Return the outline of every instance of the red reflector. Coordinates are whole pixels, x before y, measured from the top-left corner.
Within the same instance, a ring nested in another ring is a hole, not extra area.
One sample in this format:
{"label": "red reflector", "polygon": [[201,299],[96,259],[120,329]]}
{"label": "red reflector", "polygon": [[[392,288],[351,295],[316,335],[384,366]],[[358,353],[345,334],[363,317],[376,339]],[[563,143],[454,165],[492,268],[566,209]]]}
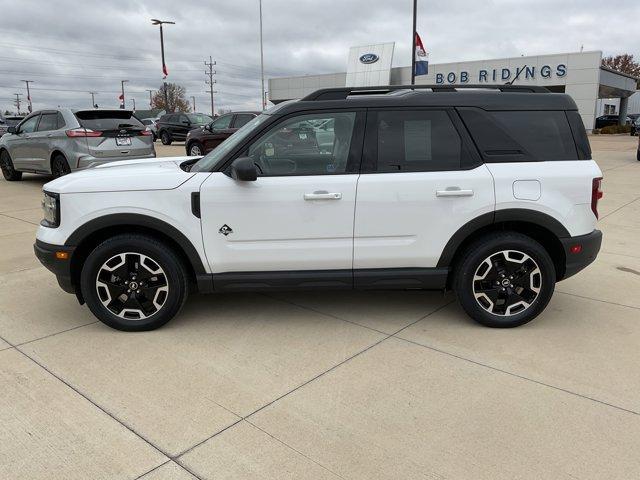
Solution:
{"label": "red reflector", "polygon": [[582,245],[578,244],[577,244],[570,247],[570,253],[573,254],[577,254],[581,252],[582,250]]}

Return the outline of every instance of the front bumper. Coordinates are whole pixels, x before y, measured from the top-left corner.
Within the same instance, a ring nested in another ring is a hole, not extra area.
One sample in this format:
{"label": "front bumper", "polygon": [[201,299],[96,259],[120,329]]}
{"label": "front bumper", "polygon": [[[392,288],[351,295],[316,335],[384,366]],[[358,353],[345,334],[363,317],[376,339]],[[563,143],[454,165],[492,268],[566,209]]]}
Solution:
{"label": "front bumper", "polygon": [[[75,247],[62,246],[49,244],[36,239],[34,246],[34,251],[36,256],[45,267],[56,275],[57,280],[60,286],[65,292],[75,294],[76,291],[72,281],[71,264],[71,260]],[[59,252],[66,252],[67,258],[59,258],[55,255]]]}
{"label": "front bumper", "polygon": [[[562,280],[571,277],[586,267],[594,261],[601,247],[602,239],[602,232],[598,230],[594,231],[586,235],[579,236],[560,239],[563,246],[566,260],[565,267],[565,272],[559,280]],[[571,250],[578,245],[581,247],[578,253]]]}

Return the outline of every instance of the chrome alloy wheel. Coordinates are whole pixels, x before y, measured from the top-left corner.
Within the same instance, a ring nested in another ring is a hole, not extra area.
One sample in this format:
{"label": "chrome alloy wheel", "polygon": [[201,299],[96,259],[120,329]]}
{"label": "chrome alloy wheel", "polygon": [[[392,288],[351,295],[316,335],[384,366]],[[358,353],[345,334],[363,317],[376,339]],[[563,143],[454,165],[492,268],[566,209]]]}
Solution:
{"label": "chrome alloy wheel", "polygon": [[195,144],[190,147],[190,156],[202,156],[202,151],[199,145],[197,144]]}
{"label": "chrome alloy wheel", "polygon": [[542,285],[542,275],[539,266],[528,254],[515,250],[504,250],[495,253],[484,259],[476,270],[473,279],[473,293],[476,300],[481,307],[488,312],[495,315],[508,316],[519,314],[531,306],[540,293]]}
{"label": "chrome alloy wheel", "polygon": [[167,300],[169,291],[168,280],[164,271],[156,261],[145,255],[133,252],[127,252],[118,254],[110,258],[100,267],[96,279],[96,288],[99,300],[112,313],[123,319],[132,320],[143,320],[149,318],[160,310]]}

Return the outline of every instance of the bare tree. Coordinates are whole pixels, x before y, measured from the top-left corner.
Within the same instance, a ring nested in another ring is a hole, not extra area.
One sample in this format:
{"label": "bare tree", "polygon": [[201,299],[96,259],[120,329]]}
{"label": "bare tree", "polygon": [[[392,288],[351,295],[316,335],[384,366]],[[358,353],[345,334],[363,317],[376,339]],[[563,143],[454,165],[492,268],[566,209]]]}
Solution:
{"label": "bare tree", "polygon": [[167,97],[167,105],[165,105],[165,93],[164,95],[165,85],[162,85],[159,90],[156,91],[152,99],[152,104],[153,108],[164,110],[168,112],[173,112],[177,111],[184,112],[190,112],[191,110],[190,104],[186,96],[186,91],[184,87],[174,83],[166,83]]}
{"label": "bare tree", "polygon": [[[630,54],[621,54],[623,55],[609,56],[602,59],[602,65],[611,69],[637,77],[640,77],[640,63],[634,61],[634,56]],[[638,81],[638,88],[640,88],[640,81]]]}

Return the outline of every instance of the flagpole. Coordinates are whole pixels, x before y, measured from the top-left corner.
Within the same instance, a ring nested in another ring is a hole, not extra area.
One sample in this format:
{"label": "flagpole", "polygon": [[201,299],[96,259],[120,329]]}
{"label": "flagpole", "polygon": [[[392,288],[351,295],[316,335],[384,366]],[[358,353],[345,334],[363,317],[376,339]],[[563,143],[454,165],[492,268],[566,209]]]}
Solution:
{"label": "flagpole", "polygon": [[412,28],[411,51],[411,85],[415,85],[415,63],[416,41],[416,31],[417,9],[417,0],[413,0],[413,24]]}

